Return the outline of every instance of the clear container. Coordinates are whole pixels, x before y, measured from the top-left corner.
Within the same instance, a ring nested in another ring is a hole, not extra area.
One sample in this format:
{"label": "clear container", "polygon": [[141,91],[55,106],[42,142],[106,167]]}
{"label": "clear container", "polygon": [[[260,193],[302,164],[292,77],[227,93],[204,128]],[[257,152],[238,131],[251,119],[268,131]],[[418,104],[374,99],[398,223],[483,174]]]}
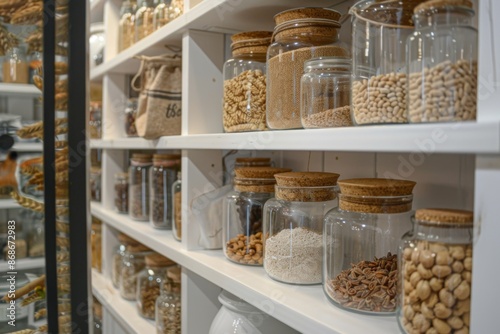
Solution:
{"label": "clear container", "polygon": [[162,286],[160,295],[156,301],[156,308],[155,319],[157,334],[181,334],[181,267],[177,266],[167,268],[166,279]]}
{"label": "clear container", "polygon": [[178,17],[182,15],[184,11],[184,0],[172,0],[169,7],[169,21],[171,21]]}
{"label": "clear container", "polygon": [[407,39],[408,57],[408,118],[411,123],[432,122],[468,121],[476,119],[478,75],[477,59],[478,55],[477,48],[478,33],[472,24],[474,13],[472,6],[472,2],[466,1],[457,5],[457,1],[447,0],[432,0],[417,6],[414,11],[415,32]]}
{"label": "clear container", "polygon": [[365,313],[383,315],[392,315],[396,310],[398,275],[397,252],[401,237],[409,228],[413,196],[412,191],[416,184],[412,181],[387,179],[350,179],[339,181],[339,206],[326,214],[324,232],[324,253],[323,288],[328,299],[336,305],[345,309]]}
{"label": "clear container", "polygon": [[251,167],[249,168],[241,168],[235,170],[236,176],[234,183],[234,190],[226,196],[223,206],[223,249],[224,253],[229,260],[240,264],[261,266],[263,262],[262,230],[263,208],[266,201],[274,196],[274,187],[276,183],[274,175],[278,173],[290,172],[292,169],[265,167]]}
{"label": "clear container", "polygon": [[413,24],[412,17],[414,7],[423,0],[409,0],[405,1],[393,0],[389,1],[363,0],[355,4],[350,10],[352,17],[352,66],[353,75],[352,88],[352,118],[354,123],[358,125],[389,123],[407,123],[406,102],[406,38],[413,33]]}
{"label": "clear container", "polygon": [[136,98],[132,99],[127,100],[127,106],[125,110],[125,116],[124,120],[125,122],[124,126],[126,135],[129,137],[136,137],[138,136],[136,126],[136,119],[138,102]]}
{"label": "clear container", "polygon": [[4,83],[16,83],[27,84],[29,81],[29,74],[28,63],[26,57],[25,52],[22,48],[18,47],[13,47],[7,51],[3,61],[3,71],[2,69]]}
{"label": "clear container", "polygon": [[120,279],[121,275],[121,270],[123,262],[123,257],[125,254],[126,248],[128,245],[132,245],[137,246],[139,243],[135,240],[120,232],[118,235],[119,244],[114,252],[112,259],[112,267],[111,276],[113,284],[116,288],[119,288]]}
{"label": "clear container", "polygon": [[29,58],[29,76],[28,74],[29,79],[29,83],[34,84],[34,78],[33,80],[34,75],[38,74],[37,72],[39,68],[43,67],[43,52],[35,51],[34,51],[30,53]]}
{"label": "clear container", "polygon": [[155,319],[155,311],[156,301],[160,294],[160,290],[165,280],[167,268],[175,265],[175,262],[157,253],[151,253],[145,257],[145,261],[146,267],[139,273],[137,280],[137,293],[136,291],[137,308],[140,315],[145,318],[151,319]]}
{"label": "clear container", "polygon": [[473,213],[468,211],[444,209],[418,209],[413,218],[413,229],[404,235],[400,244],[399,257],[401,288],[399,289],[398,322],[403,333],[470,333],[471,288],[473,249]]}
{"label": "clear container", "polygon": [[[0,314],[2,315],[0,318],[0,333],[10,333],[17,330],[28,329],[28,318],[29,308],[21,306],[23,299],[18,299],[15,304],[13,312],[8,309],[13,305],[0,298]],[[24,286],[29,283],[29,280],[25,274],[20,272],[15,275],[14,280],[11,280],[12,276],[5,273],[0,274],[0,295],[3,296],[7,295],[11,289],[10,286],[14,284],[14,291]],[[13,314],[15,318],[15,328],[10,323],[12,319],[6,316],[11,314]]]}
{"label": "clear container", "polygon": [[264,268],[269,277],[282,282],[298,284],[320,284],[322,279],[323,229],[323,221],[325,213],[337,205],[336,196],[336,181],[340,174],[313,172],[290,172],[275,175],[277,183],[275,190],[275,197],[267,201],[264,207],[263,232],[264,258]]}
{"label": "clear container", "polygon": [[236,132],[266,130],[266,53],[271,40],[272,32],[262,31],[253,31],[236,34],[231,37],[232,41],[231,47],[233,56],[224,63],[223,72],[224,83],[223,96],[223,126],[225,132]]}
{"label": "clear container", "polygon": [[129,216],[135,220],[144,221],[149,221],[149,209],[150,205],[149,200],[150,200],[149,191],[149,170],[152,164],[152,157],[150,154],[134,153],[130,159],[129,176]]}
{"label": "clear container", "polygon": [[143,245],[135,246],[128,245],[122,258],[123,260],[121,267],[121,271],[119,287],[121,297],[128,300],[136,300],[139,274],[145,267],[145,256],[153,253],[146,248]]}
{"label": "clear container", "polygon": [[100,139],[102,136],[102,103],[100,102],[92,102],[90,103],[89,126],[89,134],[91,139]]}
{"label": "clear container", "polygon": [[271,129],[287,129],[302,128],[300,113],[300,83],[304,68],[304,63],[311,58],[331,56],[349,56],[349,51],[341,46],[339,39],[340,24],[338,21],[341,16],[339,12],[326,8],[297,8],[278,13],[274,18],[276,23],[272,44],[268,47],[267,60],[267,93],[266,97],[267,111],[267,126]]}
{"label": "clear container", "polygon": [[351,62],[350,58],[340,57],[321,57],[306,61],[304,68],[304,73],[301,79],[301,119],[303,128],[320,128],[352,126],[350,103],[351,75]]}
{"label": "clear container", "polygon": [[138,3],[138,7],[135,16],[135,42],[137,42],[151,34],[154,31],[153,20],[154,15],[153,15],[155,7],[153,0],[140,0]]}
{"label": "clear container", "polygon": [[102,221],[96,218],[97,217],[92,217],[91,234],[91,266],[99,272],[103,271],[102,270]]}
{"label": "clear container", "polygon": [[128,213],[129,195],[128,193],[129,189],[129,177],[128,173],[116,173],[115,176],[114,190],[115,190],[114,200],[115,204],[115,209],[120,213]]}
{"label": "clear container", "polygon": [[135,17],[136,5],[135,1],[124,0],[122,4],[120,13],[119,30],[119,35],[118,39],[119,47],[118,46],[119,51],[122,51],[134,44],[135,38]]}
{"label": "clear container", "polygon": [[28,240],[28,251],[29,257],[40,257],[45,255],[45,222],[43,213],[39,213],[33,212],[31,217],[32,223],[29,233]]}
{"label": "clear container", "polygon": [[158,30],[169,22],[170,22],[170,19],[169,12],[171,0],[159,0],[154,10],[154,14],[153,22],[154,30]]}
{"label": "clear container", "polygon": [[151,208],[150,206],[151,217],[150,221],[153,227],[163,229],[172,229],[172,220],[173,212],[171,204],[171,192],[172,186],[176,179],[177,173],[180,167],[180,163],[181,155],[177,154],[155,154],[153,157],[153,165],[151,169],[150,182],[150,192],[151,196],[150,201]]}
{"label": "clear container", "polygon": [[172,186],[172,209],[173,213],[172,222],[172,234],[176,240],[181,241],[182,237],[182,176],[181,172],[177,172],[177,179]]}
{"label": "clear container", "polygon": [[104,23],[100,22],[90,23],[89,48],[89,53],[90,69],[92,69],[98,65],[102,64],[104,60],[104,54],[105,50],[106,42],[105,28]]}
{"label": "clear container", "polygon": [[90,184],[91,196],[91,200],[100,202],[101,200],[101,167],[91,167],[90,176]]}

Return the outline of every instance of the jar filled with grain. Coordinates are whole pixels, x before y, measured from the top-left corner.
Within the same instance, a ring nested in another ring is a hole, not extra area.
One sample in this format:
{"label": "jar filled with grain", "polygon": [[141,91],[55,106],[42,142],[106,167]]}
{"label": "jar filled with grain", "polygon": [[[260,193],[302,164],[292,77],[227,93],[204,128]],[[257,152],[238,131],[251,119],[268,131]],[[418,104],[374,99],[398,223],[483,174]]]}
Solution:
{"label": "jar filled with grain", "polygon": [[157,253],[151,253],[145,257],[145,268],[140,273],[137,278],[138,282],[136,295],[137,307],[139,314],[143,317],[149,319],[155,319],[155,312],[156,300],[160,295],[161,286],[164,284],[167,268],[171,266],[176,266],[175,262]]}
{"label": "jar filled with grain", "polygon": [[274,196],[274,189],[276,182],[274,175],[279,173],[290,172],[291,169],[283,168],[261,167],[248,167],[246,168],[240,168],[235,170],[236,176],[234,180],[234,191],[228,194],[225,199],[223,206],[223,249],[224,253],[229,260],[240,264],[261,266],[263,262],[262,230],[263,208],[266,201]]}
{"label": "jar filled with grain", "polygon": [[223,99],[223,124],[225,132],[236,132],[266,130],[266,53],[271,40],[272,32],[264,31],[253,31],[236,34],[231,37],[232,41],[231,47],[232,51],[232,57],[225,62],[223,69],[224,86]]}
{"label": "jar filled with grain", "polygon": [[154,30],[153,21],[154,15],[154,10],[155,8],[153,0],[140,0],[138,3],[138,7],[135,16],[135,42],[137,42],[151,34]]}
{"label": "jar filled with grain", "polygon": [[122,51],[134,44],[135,38],[135,21],[136,3],[135,1],[125,0],[122,4],[120,12],[119,31],[118,43],[119,43],[118,51]]}
{"label": "jar filled with grain", "polygon": [[409,0],[405,1],[393,0],[388,1],[364,0],[355,4],[350,10],[352,17],[352,59],[353,63],[352,100],[352,119],[356,125],[407,123],[406,100],[407,83],[406,72],[406,38],[413,33],[413,9],[423,0]]}
{"label": "jar filled with grain", "polygon": [[159,0],[154,10],[154,14],[153,22],[154,30],[158,30],[159,29],[165,25],[170,21],[169,11],[171,0]]}
{"label": "jar filled with grain", "polygon": [[150,205],[149,200],[149,169],[152,164],[152,157],[150,154],[134,153],[130,159],[129,176],[129,214],[131,218],[141,221],[149,221],[149,209]]}
{"label": "jar filled with grain", "polygon": [[400,244],[399,254],[401,271],[399,275],[402,283],[399,291],[398,322],[403,333],[409,334],[426,332],[441,333],[469,333],[470,328],[471,288],[473,249],[473,213],[469,211],[446,209],[420,209],[415,212],[413,219],[413,229],[404,235]]}
{"label": "jar filled with grain", "polygon": [[128,197],[129,185],[129,177],[128,173],[116,173],[115,176],[114,190],[114,195],[115,209],[120,213],[128,213],[128,207],[129,201]]}
{"label": "jar filled with grain", "polygon": [[151,196],[150,201],[150,212],[151,214],[150,221],[153,227],[161,229],[172,229],[172,220],[173,212],[171,204],[172,200],[171,198],[172,194],[171,192],[172,186],[176,179],[177,173],[180,167],[180,163],[181,155],[177,154],[153,154],[153,165],[150,170],[151,171],[150,180],[150,192]]}
{"label": "jar filled with grain", "polygon": [[181,334],[181,266],[174,266],[167,269],[166,278],[164,283],[161,287],[161,292],[156,302],[156,310],[155,319],[157,334]]}
{"label": "jar filled with grain", "polygon": [[320,57],[306,61],[304,68],[304,73],[301,80],[301,118],[303,128],[309,128],[343,127],[352,125],[350,105],[351,73],[351,59],[343,57]]}
{"label": "jar filled with grain", "polygon": [[145,257],[154,253],[148,248],[140,244],[138,245],[127,245],[122,258],[123,260],[121,267],[121,272],[119,286],[120,296],[125,299],[130,300],[136,300],[137,288],[137,279],[140,273],[145,267]]}
{"label": "jar filled with grain", "polygon": [[184,13],[184,0],[171,0],[169,8],[169,21],[171,21],[180,16]]}
{"label": "jar filled with grain", "polygon": [[19,47],[11,47],[6,53],[4,58],[2,67],[3,81],[5,83],[14,83],[27,84],[29,81],[29,70],[25,52],[23,48]]}
{"label": "jar filled with grain", "polygon": [[118,236],[119,243],[114,252],[112,258],[112,267],[111,274],[112,282],[115,288],[119,288],[119,284],[121,275],[121,269],[123,262],[123,258],[125,254],[126,249],[128,245],[132,245],[136,246],[140,244],[135,240],[129,237],[123,233],[119,233]]}
{"label": "jar filled with grain", "polygon": [[97,217],[92,217],[91,234],[91,264],[92,268],[96,269],[96,271],[101,272],[102,268],[102,221],[96,218]]}
{"label": "jar filled with grain", "polygon": [[339,174],[333,173],[311,172],[288,172],[276,174],[275,197],[267,201],[264,206],[263,223],[264,269],[271,278],[281,282],[297,284],[320,284],[322,279],[323,229],[323,221],[325,213],[337,206],[336,185]]}
{"label": "jar filled with grain", "polygon": [[172,186],[172,205],[171,205],[173,213],[172,222],[172,233],[175,239],[181,242],[182,236],[182,176],[181,172],[177,172],[177,179]]}
{"label": "jar filled with grain", "polygon": [[434,122],[471,121],[476,120],[478,70],[477,63],[477,47],[478,33],[471,23],[474,16],[473,5],[471,1],[439,0],[430,0],[416,7],[414,11],[415,32],[407,39],[408,57],[408,118],[411,123]]}
{"label": "jar filled with grain", "polygon": [[396,310],[398,275],[397,253],[401,237],[410,227],[409,220],[412,213],[412,191],[415,185],[414,181],[368,178],[370,179],[347,179],[338,182],[340,188],[338,208],[332,210],[325,215],[323,288],[328,299],[341,308],[364,313],[383,315],[394,314]]}
{"label": "jar filled with grain", "polygon": [[266,98],[267,112],[267,126],[271,129],[287,129],[302,128],[300,113],[300,83],[304,68],[304,63],[311,58],[333,56],[349,57],[349,51],[339,43],[339,31],[341,26],[339,20],[341,16],[339,12],[326,8],[296,8],[279,13],[274,17],[276,25],[274,30],[272,44],[268,47],[267,60],[267,93]]}
{"label": "jar filled with grain", "polygon": [[91,199],[92,201],[96,201],[100,202],[101,200],[101,193],[102,189],[101,184],[101,173],[102,175],[101,167],[91,167],[90,174],[90,181]]}

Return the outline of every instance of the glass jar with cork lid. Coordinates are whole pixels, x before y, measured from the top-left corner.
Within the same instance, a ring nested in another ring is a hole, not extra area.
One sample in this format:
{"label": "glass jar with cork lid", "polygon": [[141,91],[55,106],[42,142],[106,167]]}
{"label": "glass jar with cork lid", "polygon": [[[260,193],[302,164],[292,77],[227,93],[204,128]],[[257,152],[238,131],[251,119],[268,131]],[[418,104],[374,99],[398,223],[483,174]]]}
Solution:
{"label": "glass jar with cork lid", "polygon": [[323,227],[323,221],[325,213],[337,206],[336,185],[339,174],[322,172],[289,172],[276,174],[275,198],[269,199],[264,206],[263,228],[264,268],[267,274],[273,279],[287,283],[300,284],[320,284],[322,279]]}
{"label": "glass jar with cork lid", "polygon": [[158,334],[168,334],[173,333],[177,334],[181,333],[181,266],[174,266],[167,269],[165,284],[162,284],[160,296],[157,298],[156,305],[155,321]]}
{"label": "glass jar with cork lid", "polygon": [[153,21],[154,15],[153,15],[155,7],[153,0],[138,0],[138,6],[137,10],[135,14],[135,42],[139,41],[151,34],[154,30]]}
{"label": "glass jar with cork lid", "polygon": [[224,63],[223,72],[224,83],[223,100],[223,124],[225,132],[257,131],[266,129],[266,57],[267,49],[271,41],[272,32],[264,31],[253,31],[236,34],[231,37],[232,42],[231,47],[233,56]]}
{"label": "glass jar with cork lid", "polygon": [[112,265],[111,276],[113,285],[115,288],[119,288],[120,279],[121,275],[121,269],[123,262],[123,258],[125,254],[126,248],[129,245],[139,245],[139,242],[123,233],[119,233],[117,239],[118,237],[119,244],[117,245],[112,258]]}
{"label": "glass jar with cork lid", "polygon": [[153,253],[149,248],[141,244],[135,245],[127,245],[124,253],[122,259],[121,271],[119,287],[120,295],[123,298],[127,300],[135,300],[137,291],[137,279],[140,272],[145,268],[145,257]]}
{"label": "glass jar with cork lid", "polygon": [[403,333],[409,334],[423,331],[441,333],[468,333],[470,328],[471,288],[473,249],[473,212],[461,210],[432,208],[416,210],[413,220],[413,228],[402,237],[399,250],[401,290],[399,288],[398,322]]}
{"label": "glass jar with cork lid", "polygon": [[324,253],[323,288],[328,299],[338,306],[352,311],[383,315],[395,314],[396,309],[398,274],[397,254],[400,238],[409,228],[413,197],[412,192],[416,183],[412,181],[371,178],[349,179],[339,181],[339,206],[326,214],[324,233]]}
{"label": "glass jar with cork lid", "polygon": [[234,191],[227,195],[224,202],[223,209],[223,247],[224,253],[229,260],[241,264],[258,266],[263,264],[262,226],[263,212],[263,208],[266,201],[274,196],[274,187],[276,183],[274,175],[279,173],[290,172],[291,169],[283,168],[261,167],[249,167],[235,169],[236,177],[234,180]]}
{"label": "glass jar with cork lid", "polygon": [[152,157],[150,154],[134,153],[130,159],[129,176],[129,214],[132,219],[143,221],[149,220],[149,209],[150,205],[149,200],[149,169],[152,164]]}

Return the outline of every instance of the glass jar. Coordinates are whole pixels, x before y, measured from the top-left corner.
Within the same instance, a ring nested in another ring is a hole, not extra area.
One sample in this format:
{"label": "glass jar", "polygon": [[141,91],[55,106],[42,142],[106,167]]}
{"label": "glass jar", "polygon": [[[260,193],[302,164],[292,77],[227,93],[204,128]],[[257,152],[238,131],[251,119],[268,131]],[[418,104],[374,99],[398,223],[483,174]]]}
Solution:
{"label": "glass jar", "polygon": [[90,138],[93,139],[100,139],[102,136],[102,102],[90,102],[89,126],[89,130]]}
{"label": "glass jar", "polygon": [[90,24],[89,45],[89,53],[90,69],[92,69],[96,66],[101,64],[104,60],[104,55],[106,43],[105,28],[103,22],[95,22]]}
{"label": "glass jar", "polygon": [[267,124],[270,129],[293,129],[302,127],[300,113],[300,83],[305,61],[315,57],[336,56],[349,57],[349,51],[340,45],[338,32],[341,26],[338,21],[341,16],[339,12],[326,8],[297,8],[278,13],[274,18],[276,23],[272,44],[268,47],[267,60],[267,94],[266,98],[267,110]]}
{"label": "glass jar", "polygon": [[13,47],[6,52],[3,63],[3,83],[17,83],[26,84],[30,81],[28,77],[29,73],[28,64],[25,53],[23,49],[19,47]]}
{"label": "glass jar", "polygon": [[266,130],[266,57],[267,49],[270,43],[272,32],[262,31],[253,31],[236,34],[231,37],[232,41],[231,47],[232,51],[232,58],[228,59],[224,64],[223,71],[224,85],[223,100],[223,124],[225,132],[236,132]]}
{"label": "glass jar", "polygon": [[159,0],[158,3],[155,8],[153,21],[154,30],[158,30],[159,29],[165,25],[170,21],[169,12],[169,11],[171,0]]}
{"label": "glass jar", "polygon": [[346,179],[338,182],[340,188],[339,206],[326,214],[325,219],[323,288],[328,299],[336,305],[349,310],[365,313],[384,315],[394,314],[396,307],[398,277],[397,254],[400,237],[409,229],[413,195],[412,191],[415,185],[414,181],[386,179],[371,179]]}
{"label": "glass jar", "polygon": [[128,180],[129,182],[129,177],[128,173],[115,173],[115,182],[114,186],[115,194],[114,198],[115,206],[116,210],[120,213],[128,213],[128,204],[129,199],[128,192],[129,185]]}
{"label": "glass jar", "polygon": [[29,58],[29,72],[28,76],[30,84],[34,84],[34,78],[33,80],[34,75],[36,75],[39,68],[43,67],[43,52],[38,51],[34,51],[30,53]]}
{"label": "glass jar", "polygon": [[352,48],[353,74],[351,103],[352,109],[352,119],[356,125],[387,123],[407,123],[406,104],[406,39],[413,31],[413,24],[412,17],[414,7],[423,0],[409,0],[405,1],[393,0],[389,1],[363,0],[355,4],[350,10],[352,17]]}
{"label": "glass jar", "polygon": [[91,200],[96,201],[101,201],[101,167],[91,167],[90,176],[90,184],[91,196]]}
{"label": "glass jar", "polygon": [[172,209],[173,213],[172,222],[172,231],[173,235],[176,240],[181,241],[182,237],[182,176],[181,172],[177,172],[177,179],[172,186]]}
{"label": "glass jar", "polygon": [[431,122],[467,121],[476,119],[477,95],[477,77],[478,73],[477,60],[477,49],[478,31],[471,25],[474,14],[472,7],[472,2],[464,1],[457,5],[457,1],[447,0],[432,0],[417,6],[414,11],[415,32],[407,39],[408,57],[408,118],[411,123]]}
{"label": "glass jar", "polygon": [[181,155],[175,154],[155,154],[153,157],[153,167],[151,168],[150,183],[150,191],[151,195],[150,206],[151,217],[150,221],[155,228],[168,229],[172,229],[172,217],[173,213],[171,205],[171,190],[180,166]]}
{"label": "glass jar", "polygon": [[102,334],[103,332],[103,322],[102,305],[94,296],[93,301],[93,313],[94,319],[93,334]]}
{"label": "glass jar", "polygon": [[125,110],[125,132],[128,137],[136,137],[138,136],[135,122],[136,122],[137,109],[137,105],[138,105],[137,99],[133,98],[135,99],[129,99],[127,102],[127,106]]}
{"label": "glass jar", "polygon": [[153,0],[140,0],[138,3],[138,8],[135,14],[135,42],[139,41],[153,32],[153,19],[154,15],[153,14],[155,9]]}
{"label": "glass jar", "polygon": [[421,333],[425,331],[429,333],[468,333],[470,326],[471,288],[473,249],[473,213],[468,211],[445,209],[418,209],[413,219],[413,229],[403,236],[399,249],[401,289],[399,291],[398,322],[403,333]]}
{"label": "glass jar", "polygon": [[318,128],[352,126],[350,102],[351,76],[351,59],[343,57],[321,57],[306,61],[304,68],[304,73],[301,79],[301,120],[303,128]]}
{"label": "glass jar", "polygon": [[155,322],[156,324],[157,334],[181,334],[181,266],[176,266],[167,268],[166,279],[161,288],[161,293],[156,302]]}
{"label": "glass jar", "polygon": [[140,272],[145,268],[145,256],[153,253],[145,247],[141,245],[135,246],[127,245],[122,260],[119,288],[121,297],[128,300],[136,300],[137,290],[137,279]]}
{"label": "glass jar", "polygon": [[[10,310],[9,308],[12,304],[0,298],[0,314],[2,315],[0,318],[0,333],[9,333],[13,332],[13,326],[9,323],[12,319],[7,315],[14,315],[15,323],[15,330],[28,329],[28,319],[29,307],[21,307],[22,299],[18,299],[14,305],[14,310]],[[6,273],[0,274],[0,295],[3,296],[7,295],[11,289],[10,286],[14,284],[14,291],[24,286],[30,282],[25,273],[20,272],[15,275],[13,281],[11,276]]]}
{"label": "glass jar", "polygon": [[157,253],[151,253],[145,257],[145,261],[146,267],[142,270],[138,276],[138,282],[136,296],[137,304],[137,308],[140,315],[145,318],[151,319],[155,319],[155,312],[156,300],[160,294],[160,289],[165,279],[167,267],[175,265],[175,262]]}
{"label": "glass jar", "polygon": [[92,217],[91,234],[91,260],[92,268],[96,269],[98,272],[102,272],[102,221],[96,218],[97,217]]}
{"label": "glass jar", "polygon": [[264,207],[263,232],[264,258],[264,268],[267,274],[273,279],[287,283],[302,284],[321,284],[322,276],[323,230],[323,221],[325,213],[336,206],[336,182],[340,174],[315,172],[290,172],[275,175],[277,184],[275,188],[275,197],[267,201]]}
{"label": "glass jar", "polygon": [[224,253],[229,260],[240,264],[261,266],[263,262],[262,229],[263,209],[264,205],[268,199],[274,197],[274,187],[276,183],[274,175],[279,173],[290,172],[291,169],[282,168],[260,167],[252,167],[248,168],[240,168],[235,170],[236,176],[234,183],[234,191],[228,194],[225,199],[223,206],[223,249]]}
{"label": "glass jar", "polygon": [[134,44],[135,36],[135,12],[136,10],[135,1],[124,0],[122,4],[120,13],[119,28],[119,34],[118,41],[119,45],[118,49],[119,53]]}
{"label": "glass jar", "polygon": [[141,221],[149,221],[149,169],[152,164],[152,157],[150,154],[134,153],[130,159],[129,176],[129,214],[131,218]]}
{"label": "glass jar", "polygon": [[120,232],[118,235],[119,244],[116,249],[113,255],[112,260],[112,269],[111,276],[113,284],[116,288],[119,288],[119,284],[121,275],[121,270],[123,262],[123,258],[125,254],[126,248],[129,244],[130,245],[136,246],[140,244],[135,240]]}
{"label": "glass jar", "polygon": [[44,213],[39,213],[34,212],[31,216],[32,224],[31,228],[29,232],[28,243],[28,249],[29,257],[40,257],[45,255],[45,233],[44,226],[45,228]]}
{"label": "glass jar", "polygon": [[184,11],[184,0],[172,0],[169,7],[169,21],[171,21],[178,17],[182,15]]}

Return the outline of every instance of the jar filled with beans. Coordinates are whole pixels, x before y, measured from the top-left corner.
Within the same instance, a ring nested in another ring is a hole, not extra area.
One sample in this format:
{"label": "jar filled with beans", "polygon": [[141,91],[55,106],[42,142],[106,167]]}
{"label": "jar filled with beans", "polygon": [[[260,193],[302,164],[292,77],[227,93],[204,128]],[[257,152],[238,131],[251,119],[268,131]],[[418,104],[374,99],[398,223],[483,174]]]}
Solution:
{"label": "jar filled with beans", "polygon": [[125,0],[122,4],[120,12],[120,19],[118,24],[119,28],[118,47],[118,51],[122,51],[134,44],[135,38],[135,21],[136,1]]}
{"label": "jar filled with beans", "polygon": [[154,15],[153,22],[154,30],[158,30],[159,29],[168,23],[170,20],[169,12],[171,0],[159,0],[154,10]]}
{"label": "jar filled with beans", "polygon": [[140,273],[145,267],[145,256],[153,253],[148,248],[142,245],[135,246],[128,245],[124,253],[121,271],[119,289],[121,297],[128,300],[135,300],[137,292],[137,279]]}
{"label": "jar filled with beans", "polygon": [[132,219],[142,221],[149,221],[149,210],[150,206],[149,199],[149,170],[152,164],[152,157],[150,154],[134,153],[130,159],[129,176],[129,214]]}
{"label": "jar filled with beans", "polygon": [[156,311],[155,318],[157,334],[181,334],[181,267],[177,266],[167,268],[167,277],[161,289],[161,293],[156,302]]}

